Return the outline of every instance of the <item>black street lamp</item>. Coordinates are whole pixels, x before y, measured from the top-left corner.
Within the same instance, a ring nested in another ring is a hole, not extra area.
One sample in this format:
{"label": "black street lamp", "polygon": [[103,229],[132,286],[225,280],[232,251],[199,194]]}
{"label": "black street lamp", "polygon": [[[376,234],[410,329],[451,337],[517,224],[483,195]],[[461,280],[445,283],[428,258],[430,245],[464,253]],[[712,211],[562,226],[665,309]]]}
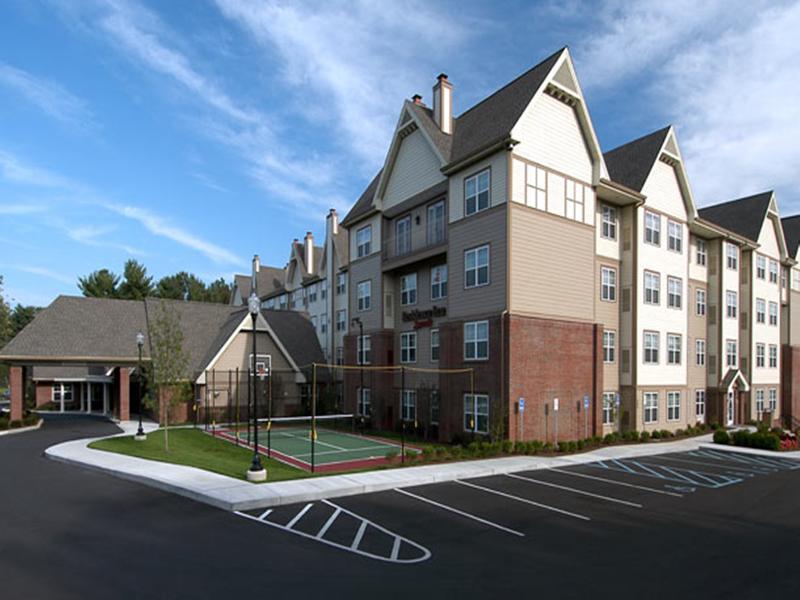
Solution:
{"label": "black street lamp", "polygon": [[[363,364],[364,348],[363,327],[363,323],[359,317],[352,318],[352,324],[359,326],[359,337],[357,341],[357,364],[361,365],[360,374],[360,386],[357,401],[356,411],[358,414],[358,404],[360,399],[363,403],[364,391],[364,373]],[[360,356],[359,355],[359,344],[361,345]],[[362,415],[362,424],[364,415]]]}
{"label": "black street lamp", "polygon": [[136,334],[136,340],[138,348],[138,365],[137,369],[138,383],[139,409],[138,422],[138,429],[135,438],[138,441],[142,441],[146,440],[146,435],[143,429],[142,420],[143,405],[142,388],[142,354],[145,336],[141,331]]}
{"label": "black street lamp", "polygon": [[256,341],[257,319],[261,306],[260,299],[254,290],[248,300],[248,307],[252,320],[252,334],[253,338],[252,345],[252,373],[253,383],[252,392],[253,406],[252,417],[253,419],[252,424],[254,435],[253,456],[251,465],[247,473],[247,479],[250,481],[266,481],[267,473],[262,464],[258,449],[257,394],[257,374],[256,370],[257,360],[257,346]]}

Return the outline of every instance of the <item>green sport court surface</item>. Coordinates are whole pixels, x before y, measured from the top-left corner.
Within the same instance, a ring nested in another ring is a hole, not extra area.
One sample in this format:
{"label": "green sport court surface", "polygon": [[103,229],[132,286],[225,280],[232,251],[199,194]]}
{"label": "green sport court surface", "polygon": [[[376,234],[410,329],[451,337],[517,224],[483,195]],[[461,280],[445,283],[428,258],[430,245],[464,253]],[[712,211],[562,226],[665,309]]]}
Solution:
{"label": "green sport court surface", "polygon": [[[387,454],[391,452],[399,455],[401,451],[401,442],[334,429],[326,426],[325,420],[320,419],[317,425],[317,435],[313,450],[313,465],[315,471],[337,471],[363,468],[387,463]],[[305,419],[292,423],[285,423],[290,420],[274,419],[270,428],[266,421],[259,419],[258,442],[259,452],[293,466],[310,471],[312,466],[311,420]],[[212,433],[217,437],[251,448],[253,440],[248,438],[248,430],[245,426],[237,431],[229,427],[218,428]],[[419,449],[405,445],[406,450],[419,453]]]}

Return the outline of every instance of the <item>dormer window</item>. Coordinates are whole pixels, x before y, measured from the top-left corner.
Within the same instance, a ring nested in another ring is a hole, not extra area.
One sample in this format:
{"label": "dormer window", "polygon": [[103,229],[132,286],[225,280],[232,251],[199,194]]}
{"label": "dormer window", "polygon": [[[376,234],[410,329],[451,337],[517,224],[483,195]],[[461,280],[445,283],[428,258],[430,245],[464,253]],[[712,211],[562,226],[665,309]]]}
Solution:
{"label": "dormer window", "polygon": [[369,255],[371,252],[372,230],[371,225],[368,225],[357,230],[356,234],[357,256],[359,258]]}
{"label": "dormer window", "polygon": [[478,173],[465,179],[464,186],[465,201],[464,212],[465,216],[469,216],[476,213],[489,208],[490,204],[490,170],[486,169]]}

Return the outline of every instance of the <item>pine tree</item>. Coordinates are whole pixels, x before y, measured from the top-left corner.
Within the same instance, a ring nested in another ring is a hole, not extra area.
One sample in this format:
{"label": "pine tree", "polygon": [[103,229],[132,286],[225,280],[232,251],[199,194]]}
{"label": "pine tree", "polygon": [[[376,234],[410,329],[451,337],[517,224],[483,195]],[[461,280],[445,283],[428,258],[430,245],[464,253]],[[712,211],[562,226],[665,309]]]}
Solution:
{"label": "pine tree", "polygon": [[109,298],[117,297],[118,292],[117,287],[121,278],[107,269],[101,269],[83,277],[79,277],[78,286],[84,296],[90,297]]}

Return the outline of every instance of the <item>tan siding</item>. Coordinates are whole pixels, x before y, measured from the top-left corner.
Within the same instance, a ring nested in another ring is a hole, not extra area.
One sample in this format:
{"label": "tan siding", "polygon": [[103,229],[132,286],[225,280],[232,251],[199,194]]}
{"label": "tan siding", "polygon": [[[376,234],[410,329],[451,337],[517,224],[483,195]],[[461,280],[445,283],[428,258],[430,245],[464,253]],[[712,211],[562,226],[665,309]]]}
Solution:
{"label": "tan siding", "polygon": [[[375,254],[369,257],[352,262],[349,268],[349,292],[350,304],[348,314],[349,319],[356,317],[361,318],[365,331],[381,328],[382,304],[381,298],[382,290],[381,259],[379,254]],[[372,281],[372,288],[371,309],[363,312],[357,311],[357,289],[358,283],[368,279]]]}
{"label": "tan siding", "polygon": [[[238,369],[247,371],[252,349],[252,338],[246,331],[237,333],[234,339],[211,368],[217,372]],[[258,355],[267,354],[272,357],[272,368],[278,370],[290,370],[290,365],[267,332],[259,332],[257,339],[257,351]]]}
{"label": "tan siding", "polygon": [[440,170],[441,166],[440,162],[421,132],[417,130],[406,137],[402,141],[383,196],[383,209],[389,208],[445,179]]}
{"label": "tan siding", "polygon": [[494,207],[506,202],[507,198],[508,166],[508,155],[507,151],[501,151],[471,166],[449,178],[449,195],[448,218],[451,223],[464,217],[464,179],[469,177],[487,168],[491,168],[490,195],[490,206]]}
{"label": "tan siding", "polygon": [[[598,258],[595,265],[594,301],[595,305],[595,322],[602,324],[604,330],[613,330],[616,334],[616,359],[614,363],[604,363],[603,372],[603,385],[605,391],[618,391],[620,382],[619,371],[621,357],[620,304],[621,300],[620,273],[620,265],[619,261],[602,258]],[[617,272],[617,302],[610,302],[601,300],[601,266],[613,267]]]}
{"label": "tan siding", "polygon": [[[696,339],[702,339],[706,341],[706,365],[708,361],[709,343],[707,325],[708,303],[708,287],[706,283],[690,279],[688,286],[687,306],[688,312],[688,339],[685,351],[689,392],[691,396],[691,413],[694,414],[694,389],[706,389],[707,375],[706,367],[696,367]],[[697,316],[696,309],[695,293],[698,288],[706,291],[706,316]]]}

